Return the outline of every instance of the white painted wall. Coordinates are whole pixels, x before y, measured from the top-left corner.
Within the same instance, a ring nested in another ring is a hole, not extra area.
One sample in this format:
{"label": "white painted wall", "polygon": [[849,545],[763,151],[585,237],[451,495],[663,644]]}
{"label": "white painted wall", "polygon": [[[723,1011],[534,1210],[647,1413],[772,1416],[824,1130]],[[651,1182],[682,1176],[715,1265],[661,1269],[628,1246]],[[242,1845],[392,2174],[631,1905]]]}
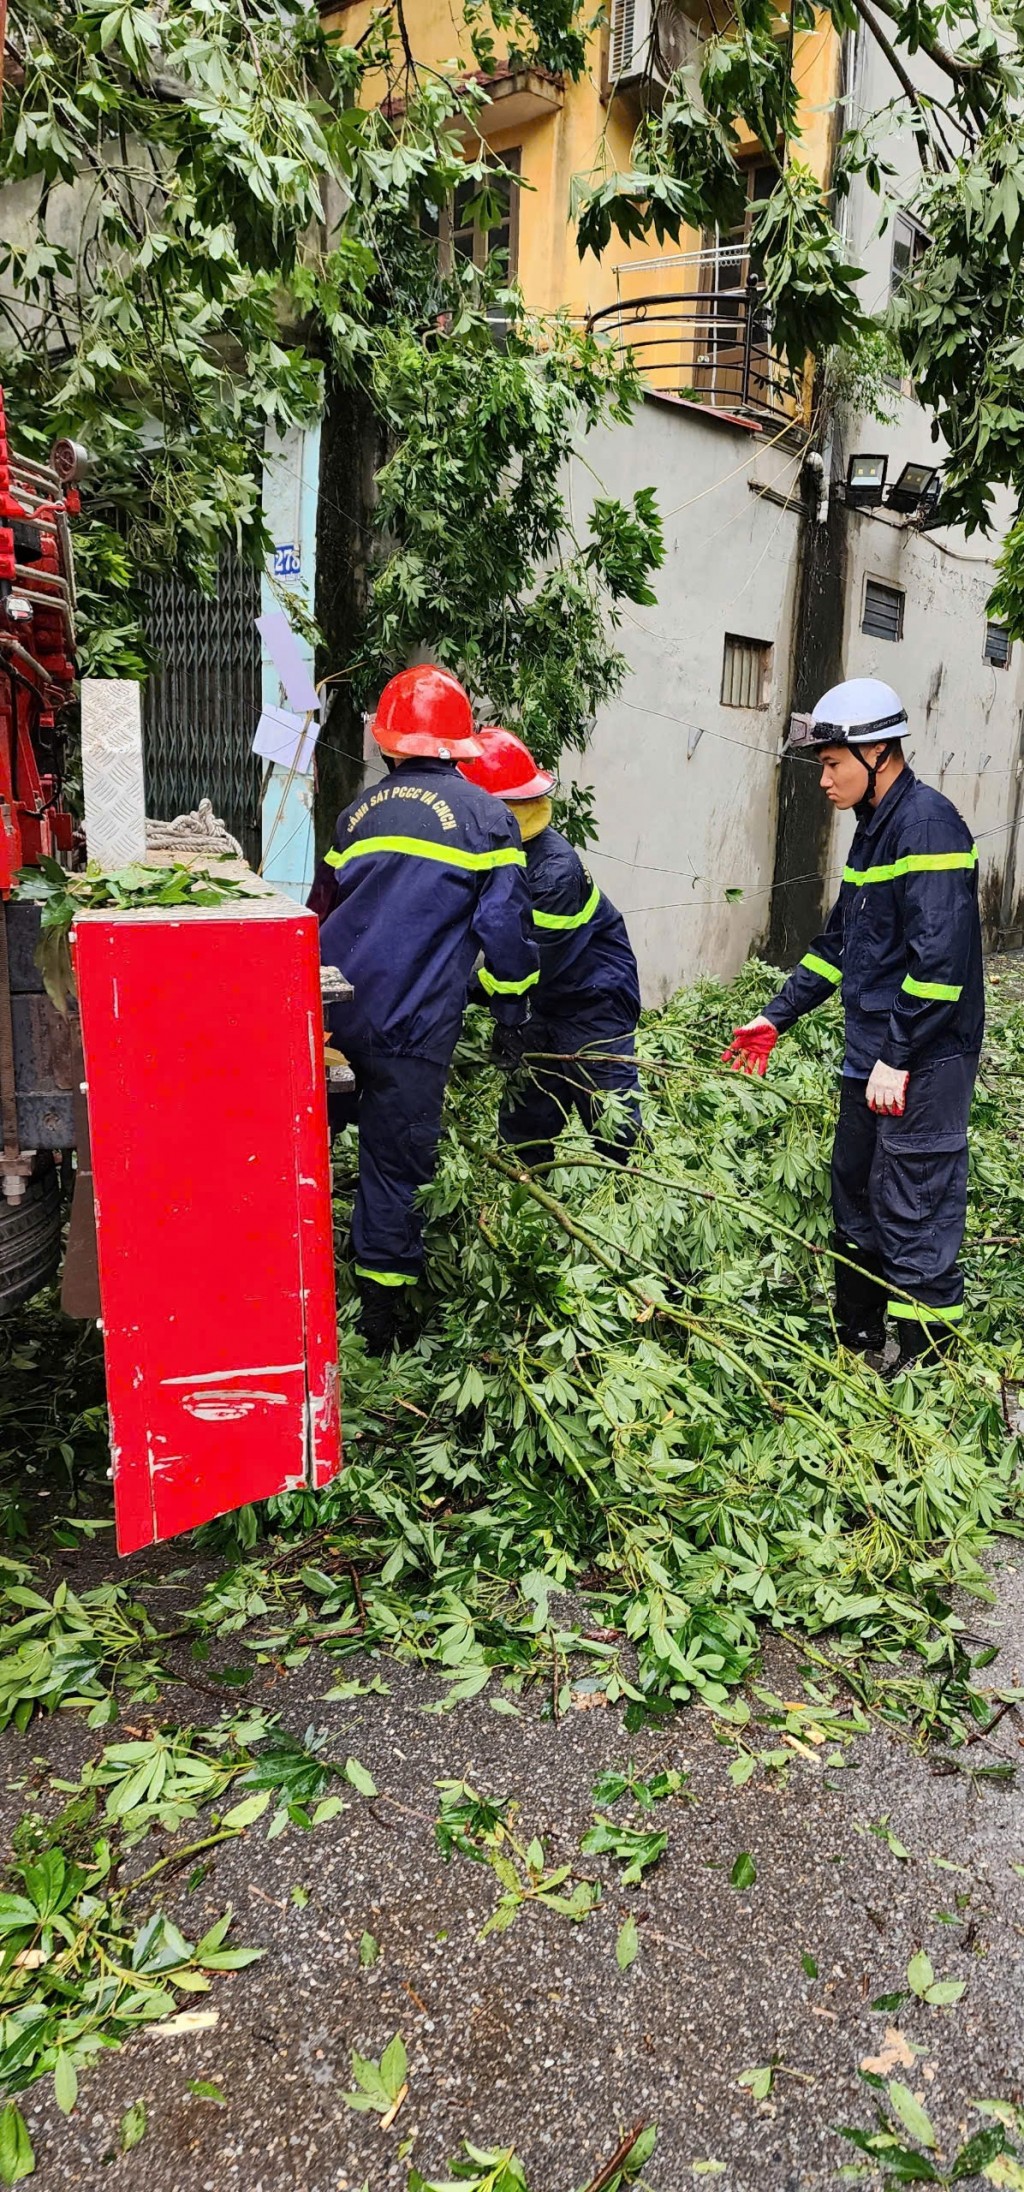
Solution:
{"label": "white painted wall", "polygon": [[[798,493],[799,454],[771,442],[770,429],[757,434],[707,418],[696,409],[649,396],[629,425],[589,436],[571,484],[577,524],[595,491],[594,471],[606,492],[627,498],[642,484],[655,484],[665,531],[666,559],[657,577],[658,605],[640,610],[625,603],[619,640],[630,666],[621,694],[603,710],[577,774],[595,786],[599,841],[587,856],[596,879],[623,912],[638,958],[645,1001],[656,1004],[702,973],[728,976],[739,968],[766,924],[773,869],[778,752],[788,710],[791,634],[800,518],[768,496]],[[768,706],[750,711],[721,705],[725,633],[773,642],[775,651]],[[694,728],[704,733],[689,759],[686,751]],[[733,887],[744,891],[738,903],[725,897]]]}
{"label": "white painted wall", "polygon": [[[878,675],[896,687],[907,706],[912,730],[907,752],[918,774],[945,791],[965,816],[979,844],[983,898],[991,905],[1009,855],[1024,695],[1024,646],[1014,645],[1007,669],[999,670],[984,662],[986,606],[996,575],[992,559],[1012,512],[1011,497],[1000,491],[994,504],[995,532],[987,539],[950,526],[923,533],[889,510],[851,512],[848,521],[849,562],[844,641],[846,675]],[[908,461],[941,463],[944,445],[933,437],[930,416],[915,400],[903,393],[891,424],[864,417],[846,422],[841,448],[843,460],[853,451],[888,453],[890,485]],[[850,197],[849,255],[865,269],[861,298],[872,312],[886,305],[891,287],[892,227],[880,228],[880,201],[859,181]],[[853,87],[855,116],[861,123],[893,98],[902,114],[906,102],[875,42],[864,32],[858,41]],[[903,639],[897,644],[871,638],[861,631],[865,582],[870,577],[903,588],[906,597]],[[912,134],[903,125],[881,139],[879,151],[897,172],[890,186],[894,200],[913,212],[921,171]],[[913,67],[923,90],[942,94],[942,78],[919,56]],[[834,859],[837,869],[852,828],[848,820],[837,824]]]}
{"label": "white painted wall", "polygon": [[[272,558],[262,582],[262,610],[289,609],[293,600],[311,617],[315,606],[316,511],[319,486],[319,428],[291,428],[283,432],[268,427],[263,485],[263,512],[272,543]],[[314,776],[274,766],[266,778],[262,807],[262,872],[283,894],[304,905],[312,880],[314,864]],[[287,706],[287,699],[265,645],[261,649],[264,706]],[[314,650],[298,633],[300,650],[312,675]]]}
{"label": "white painted wall", "polygon": [[[945,792],[963,814],[978,841],[983,902],[991,904],[1007,859],[1017,774],[1024,678],[1024,648],[1013,646],[1008,669],[996,669],[983,660],[987,599],[994,579],[991,564],[974,549],[943,550],[945,535],[919,534],[885,514],[856,513],[850,516],[844,667],[848,676],[873,675],[895,686],[907,708],[912,732],[906,750],[916,773]],[[860,629],[865,581],[870,577],[905,589],[904,639],[895,644],[867,636]],[[833,864],[838,872],[853,827],[848,818],[837,820]]]}

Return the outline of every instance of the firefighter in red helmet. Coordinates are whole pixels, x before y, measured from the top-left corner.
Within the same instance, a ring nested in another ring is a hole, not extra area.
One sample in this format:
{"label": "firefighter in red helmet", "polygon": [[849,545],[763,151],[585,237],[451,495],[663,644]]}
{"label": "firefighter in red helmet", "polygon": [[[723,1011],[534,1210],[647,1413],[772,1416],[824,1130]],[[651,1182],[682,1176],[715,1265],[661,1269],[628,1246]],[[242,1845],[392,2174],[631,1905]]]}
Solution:
{"label": "firefighter in red helmet", "polygon": [[339,968],[353,986],[353,998],[331,1009],[331,1031],[352,1065],[358,1085],[352,1113],[359,1127],[359,1181],[351,1225],[355,1270],[362,1302],[361,1327],[371,1351],[381,1352],[397,1338],[399,1304],[423,1269],[422,1218],[416,1195],[435,1170],[444,1091],[475,961],[483,954],[480,980],[497,1023],[512,1027],[525,1018],[539,968],[525,858],[517,827],[505,807],[463,779],[456,764],[482,754],[467,693],[450,671],[425,663],[403,671],[384,688],[372,723],[373,734],[389,766],[385,779],[361,793],[338,818],[334,845],[317,871],[309,902],[321,920],[321,959]]}
{"label": "firefighter in red helmet", "polygon": [[551,1161],[555,1137],[575,1110],[603,1155],[624,1163],[642,1128],[634,1050],[640,998],[636,961],[622,917],[592,880],[575,850],[551,824],[553,775],[539,767],[523,741],[502,726],[481,729],[482,756],[460,763],[461,775],[505,804],[516,818],[525,849],[534,929],[540,953],[540,981],[531,993],[530,1022],[512,1030],[504,1045],[516,1073],[500,1112],[499,1133],[532,1164]]}

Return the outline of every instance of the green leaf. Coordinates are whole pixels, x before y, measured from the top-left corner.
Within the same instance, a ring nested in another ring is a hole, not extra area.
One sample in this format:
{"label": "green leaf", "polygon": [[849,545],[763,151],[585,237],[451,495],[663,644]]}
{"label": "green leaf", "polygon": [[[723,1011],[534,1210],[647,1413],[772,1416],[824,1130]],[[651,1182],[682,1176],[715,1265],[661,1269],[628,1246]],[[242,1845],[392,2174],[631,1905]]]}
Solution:
{"label": "green leaf", "polygon": [[974,2135],[957,2153],[950,2173],[952,2182],[961,2182],[983,2172],[987,2181],[1005,2186],[1008,2192],[1024,2192],[1024,2170],[1017,2159],[1007,2151],[1006,2131],[998,2125]]}
{"label": "green leaf", "polygon": [[400,2035],[395,2035],[382,2055],[380,2062],[380,2076],[391,2099],[395,2099],[406,2079],[408,2065],[407,2053],[403,2039]]}
{"label": "green leaf", "polygon": [[54,2068],[54,2094],[58,2107],[65,2116],[70,2115],[75,2106],[78,2094],[78,2081],[76,2069],[71,2059],[65,2051],[61,2050],[57,2056]]}
{"label": "green leaf", "polygon": [[932,2006],[947,2006],[955,2003],[961,1999],[966,1989],[966,1981],[939,1981],[926,1988],[924,1999]]}
{"label": "green leaf", "polygon": [[220,2106],[227,2106],[226,2097],[219,2085],[211,2080],[189,2080],[187,2090],[196,2097],[211,2101]]}
{"label": "green leaf", "polygon": [[620,1927],[616,1942],[616,1959],[620,1970],[624,1972],[629,1969],[637,1956],[639,1945],[639,1936],[635,1918],[630,1914]]}
{"label": "green leaf", "polygon": [[359,1945],[359,1963],[364,1968],[370,1968],[378,1962],[380,1954],[379,1944],[373,1935],[364,1930]]}
{"label": "green leaf", "polygon": [[886,2188],[911,2183],[922,2183],[941,2184],[942,2180],[932,2162],[924,2155],[896,2145],[884,2147],[883,2160]]}
{"label": "green leaf", "polygon": [[10,2187],[33,2173],[35,2168],[35,2158],[26,2125],[18,2107],[10,2100],[0,2111],[0,2182]]}
{"label": "green leaf", "polygon": [[658,2127],[650,2123],[639,2134],[622,2165],[623,2172],[627,2180],[634,2179],[650,2159],[657,2145],[658,2135]]}
{"label": "green leaf", "polygon": [[122,2152],[129,2152],[144,2139],[148,2126],[148,2118],[145,2102],[140,2100],[129,2105],[121,2119],[119,2129],[120,2144]]}
{"label": "green leaf", "polygon": [[226,1827],[242,1829],[250,1825],[266,1811],[271,1801],[271,1795],[268,1790],[242,1799],[223,1815],[221,1823]]}
{"label": "green leaf", "polygon": [[912,1992],[923,1999],[935,1981],[934,1969],[926,1952],[921,1950],[909,1962],[906,1974],[907,1983]]}
{"label": "green leaf", "polygon": [[[994,2156],[980,2171],[987,2183],[1003,2188],[1003,2192],[1024,2192],[1024,2165],[1008,2154]],[[973,2149],[982,2150],[982,2140],[987,2135],[983,2135],[977,2140],[970,2142],[969,2147],[961,2150],[951,2175],[952,2183],[978,2174],[979,2163]],[[960,2167],[966,2157],[966,2166]]]}
{"label": "green leaf", "polygon": [[819,1970],[816,1960],[811,1953],[804,1951],[801,1955],[801,1962],[804,1973],[809,1979],[816,1979],[819,1975]]}
{"label": "green leaf", "polygon": [[734,1862],[730,1875],[730,1884],[734,1889],[743,1890],[754,1885],[757,1879],[757,1871],[753,1858],[749,1852],[741,1852]]}
{"label": "green leaf", "polygon": [[376,1785],[369,1771],[355,1758],[347,1758],[345,1765],[345,1776],[352,1786],[362,1795],[369,1798],[375,1797],[378,1793]]}
{"label": "green leaf", "polygon": [[241,1969],[260,1959],[267,1953],[265,1949],[256,1947],[238,1947],[214,1951],[201,1959],[204,1968],[208,1970],[225,1971]]}
{"label": "green leaf", "polygon": [[759,2100],[765,2099],[771,2091],[775,2075],[774,2065],[770,2064],[747,2070],[740,2074],[737,2080],[738,2085],[749,2089],[753,2098]]}
{"label": "green leaf", "polygon": [[938,2143],[934,2129],[926,2112],[907,2086],[898,2080],[889,2081],[887,2089],[890,2105],[909,2135],[925,2147],[934,2148]]}
{"label": "green leaf", "polygon": [[316,1805],[312,1814],[312,1824],[314,1828],[322,1825],[348,1808],[345,1800],[337,1796],[329,1796],[320,1800]]}

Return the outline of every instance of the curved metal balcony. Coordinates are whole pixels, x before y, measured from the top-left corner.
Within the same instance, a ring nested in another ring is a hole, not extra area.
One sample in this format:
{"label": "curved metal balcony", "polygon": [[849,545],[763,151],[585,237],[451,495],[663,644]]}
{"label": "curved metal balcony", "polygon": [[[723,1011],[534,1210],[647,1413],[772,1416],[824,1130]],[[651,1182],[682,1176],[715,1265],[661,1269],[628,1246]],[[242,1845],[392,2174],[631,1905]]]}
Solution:
{"label": "curved metal balcony", "polygon": [[718,412],[784,421],[796,417],[800,408],[799,380],[772,347],[769,314],[762,301],[763,285],[751,274],[744,282],[679,292],[659,291],[623,299],[588,316],[587,328],[600,340],[609,342],[621,353],[631,352],[644,383],[655,392],[689,400]]}

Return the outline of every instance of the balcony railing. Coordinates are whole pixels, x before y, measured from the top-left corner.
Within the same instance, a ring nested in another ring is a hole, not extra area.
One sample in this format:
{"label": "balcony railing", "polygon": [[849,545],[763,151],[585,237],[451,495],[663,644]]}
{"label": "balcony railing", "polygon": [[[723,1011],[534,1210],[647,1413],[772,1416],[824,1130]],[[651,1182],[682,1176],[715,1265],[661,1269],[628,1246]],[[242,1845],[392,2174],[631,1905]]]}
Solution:
{"label": "balcony railing", "polygon": [[770,318],[763,300],[763,285],[745,269],[745,254],[732,251],[689,255],[621,269],[635,278],[655,267],[668,276],[676,269],[694,285],[681,290],[653,288],[648,293],[619,300],[589,316],[588,327],[599,339],[610,343],[621,353],[632,352],[643,381],[654,391],[689,399],[716,411],[782,420],[796,416],[800,407],[800,389],[794,374],[772,348]]}

